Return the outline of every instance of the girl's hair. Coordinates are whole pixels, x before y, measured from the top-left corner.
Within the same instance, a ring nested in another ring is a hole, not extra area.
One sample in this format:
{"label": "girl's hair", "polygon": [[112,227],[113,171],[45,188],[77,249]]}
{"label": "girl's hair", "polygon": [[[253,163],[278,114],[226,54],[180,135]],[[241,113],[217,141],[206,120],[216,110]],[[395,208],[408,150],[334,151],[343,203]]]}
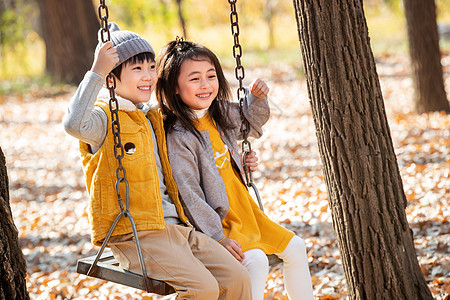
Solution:
{"label": "girl's hair", "polygon": [[224,75],[219,61],[216,55],[209,49],[203,45],[187,41],[178,38],[163,45],[157,57],[156,66],[158,77],[158,81],[156,87],[156,96],[164,114],[166,115],[164,126],[167,133],[172,130],[176,121],[179,120],[184,127],[195,135],[200,138],[200,135],[195,126],[195,114],[181,99],[176,91],[178,87],[178,78],[182,63],[188,59],[198,61],[209,61],[215,68],[219,84],[218,95],[212,102],[208,110],[209,114],[212,119],[226,134],[233,126],[228,116],[229,103],[228,100],[231,96],[231,91],[228,83]]}
{"label": "girl's hair", "polygon": [[128,64],[144,63],[142,62],[147,61],[154,62],[155,60],[155,55],[151,52],[142,52],[131,57],[113,69],[112,72],[116,77],[119,81],[120,80],[122,68]]}

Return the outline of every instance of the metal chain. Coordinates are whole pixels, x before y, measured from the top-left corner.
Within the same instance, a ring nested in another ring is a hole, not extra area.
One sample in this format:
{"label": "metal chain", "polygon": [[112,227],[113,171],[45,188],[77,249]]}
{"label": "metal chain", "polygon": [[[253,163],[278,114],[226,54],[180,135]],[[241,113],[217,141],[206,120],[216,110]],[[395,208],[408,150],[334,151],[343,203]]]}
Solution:
{"label": "metal chain", "polygon": [[[119,117],[118,112],[118,102],[115,96],[116,80],[112,73],[109,73],[106,77],[106,85],[110,93],[109,108],[111,113],[112,125],[112,131],[114,139],[114,155],[118,162],[118,166],[116,170],[116,190],[118,201],[121,211],[124,211],[123,201],[120,192],[120,184],[124,184],[126,189],[126,210],[128,213],[129,203],[129,187],[125,169],[122,164],[122,159],[124,156],[124,148],[121,141]],[[107,5],[105,4],[105,0],[100,0],[100,4],[98,7],[98,14],[101,21],[101,28],[100,33],[102,42],[105,43],[110,40],[110,32],[108,26],[108,20],[109,14]],[[103,16],[102,12],[106,13]]]}
{"label": "metal chain", "polygon": [[[98,14],[99,18],[101,21],[101,39],[103,43],[105,43],[110,40],[110,32],[108,26],[108,21],[109,13],[107,5],[105,4],[105,0],[100,0],[100,4],[98,7]],[[104,9],[105,15],[101,14]],[[105,37],[104,35],[106,32],[107,36]]]}
{"label": "metal chain", "polygon": [[236,78],[239,82],[239,86],[237,90],[237,97],[239,101],[241,124],[240,130],[243,138],[242,145],[242,161],[247,188],[250,187],[254,190],[260,209],[264,211],[263,205],[258,191],[255,184],[253,182],[252,172],[246,163],[246,156],[252,152],[251,144],[248,140],[249,130],[249,122],[245,117],[243,112],[244,110],[244,102],[246,99],[245,89],[243,86],[243,80],[245,76],[244,68],[241,63],[242,52],[242,48],[239,42],[239,32],[238,15],[236,5],[237,0],[228,0],[231,9],[230,15],[231,29],[234,40],[233,51],[233,55],[236,61],[235,74]]}
{"label": "metal chain", "polygon": [[[111,117],[112,131],[114,139],[114,155],[118,162],[118,166],[116,169],[116,185],[115,187],[118,201],[121,211],[116,217],[105,238],[95,259],[87,273],[88,276],[97,270],[97,264],[115,228],[122,217],[127,217],[129,220],[131,225],[143,276],[143,281],[146,292],[151,292],[153,289],[153,284],[148,278],[141,247],[134,219],[129,211],[129,185],[127,180],[125,168],[122,164],[122,159],[124,156],[124,148],[121,141],[119,116],[118,112],[119,108],[118,102],[115,96],[116,80],[113,74],[109,73],[106,77],[106,85],[110,93],[109,106]],[[108,8],[104,0],[100,0],[100,4],[98,7],[98,14],[101,21],[101,39],[103,43],[110,41],[110,32],[108,26]],[[120,186],[121,184],[125,185],[126,206],[124,207],[122,198],[120,192]],[[102,12],[106,13],[103,16]]]}
{"label": "metal chain", "polygon": [[239,99],[240,114],[241,122],[241,126],[240,130],[243,137],[242,145],[243,161],[243,165],[245,173],[245,177],[247,186],[251,186],[253,180],[252,177],[252,173],[249,169],[245,162],[246,155],[252,152],[251,144],[248,140],[249,128],[249,123],[243,114],[244,102],[246,98],[245,92],[245,88],[243,86],[243,80],[245,76],[245,72],[244,68],[241,63],[242,52],[242,48],[239,41],[239,32],[238,15],[236,7],[237,0],[229,0],[230,8],[230,15],[231,29],[234,40],[233,51],[233,57],[236,59],[235,76],[239,83],[239,86],[237,90],[237,99]]}

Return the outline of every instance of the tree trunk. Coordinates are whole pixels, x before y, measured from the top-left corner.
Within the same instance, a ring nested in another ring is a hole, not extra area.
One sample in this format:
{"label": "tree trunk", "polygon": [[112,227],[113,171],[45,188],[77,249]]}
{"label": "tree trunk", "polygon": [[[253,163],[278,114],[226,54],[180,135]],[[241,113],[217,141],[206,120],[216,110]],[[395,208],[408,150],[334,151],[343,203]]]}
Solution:
{"label": "tree trunk", "polygon": [[267,24],[268,30],[268,47],[269,49],[273,49],[275,44],[274,35],[274,27],[273,20],[275,8],[278,3],[274,0],[265,0],[264,4],[263,11],[264,18]]}
{"label": "tree trunk", "polygon": [[18,231],[13,221],[12,215],[9,202],[9,189],[7,172],[5,158],[0,147],[0,299],[15,300],[29,299],[29,296],[26,285],[26,262],[18,242]]}
{"label": "tree trunk", "polygon": [[444,85],[438,34],[437,30],[436,15],[436,8],[434,0],[404,0],[405,13],[407,22],[409,45],[412,70],[412,75],[414,86],[414,96],[415,112],[422,113],[434,111],[442,111],[450,112],[450,107],[446,97]]}
{"label": "tree trunk", "polygon": [[99,29],[99,24],[95,9],[91,0],[38,0],[41,14],[41,24],[43,33],[43,37],[46,45],[46,70],[54,80],[75,84],[78,84],[82,79],[85,73],[90,67],[94,58],[94,53],[97,42],[97,33]]}
{"label": "tree trunk", "polygon": [[189,38],[187,36],[186,23],[183,15],[182,4],[182,0],[176,0],[177,6],[177,10],[180,23],[181,29],[182,27],[183,35],[184,39],[185,39]]}
{"label": "tree trunk", "polygon": [[375,64],[370,45],[362,1],[340,0],[294,0],[297,23],[313,116],[333,220],[333,225],[341,255],[350,299],[433,299],[419,267],[415,252],[412,233],[408,225],[405,212],[406,200],[391,138]]}

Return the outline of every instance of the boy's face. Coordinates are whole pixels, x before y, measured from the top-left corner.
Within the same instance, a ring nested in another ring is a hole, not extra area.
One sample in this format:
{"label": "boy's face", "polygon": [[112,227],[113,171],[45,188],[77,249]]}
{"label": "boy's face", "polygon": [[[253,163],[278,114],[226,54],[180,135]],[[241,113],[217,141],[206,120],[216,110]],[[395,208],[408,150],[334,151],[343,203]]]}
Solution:
{"label": "boy's face", "polygon": [[152,93],[156,87],[157,77],[155,65],[155,61],[144,61],[142,62],[130,63],[123,66],[121,71],[120,80],[116,80],[116,88],[115,90],[118,95],[136,104],[149,101]]}

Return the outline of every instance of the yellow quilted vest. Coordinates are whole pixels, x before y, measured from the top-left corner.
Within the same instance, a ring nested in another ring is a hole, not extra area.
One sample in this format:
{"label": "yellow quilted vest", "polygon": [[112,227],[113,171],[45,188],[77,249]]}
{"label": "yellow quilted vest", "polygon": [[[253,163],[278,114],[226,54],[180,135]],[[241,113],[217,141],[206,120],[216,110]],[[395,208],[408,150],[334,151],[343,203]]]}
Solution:
{"label": "yellow quilted vest", "polygon": [[[134,220],[138,231],[164,228],[165,224],[162,207],[158,175],[153,150],[153,141],[150,127],[146,118],[142,112],[136,109],[135,111],[119,111],[120,128],[122,145],[127,149],[135,149],[124,154],[122,161],[129,185],[129,210]],[[89,195],[89,204],[88,215],[91,227],[91,239],[93,244],[100,246],[120,210],[115,189],[117,161],[114,155],[114,137],[109,127],[104,143],[95,154],[91,153],[89,145],[80,141],[80,151],[85,175],[86,185]],[[149,111],[147,115],[152,124],[158,143],[158,150],[163,168],[164,180],[170,197],[176,206],[179,217],[183,222],[188,223],[178,197],[178,190],[174,181],[168,159],[162,115],[159,109]],[[128,218],[122,218],[116,226],[113,235],[120,235],[131,233],[132,229]],[[108,116],[108,124],[110,124],[111,117],[108,104],[97,100],[96,105],[102,108]],[[126,198],[125,185],[120,183],[120,192],[125,208]]]}

